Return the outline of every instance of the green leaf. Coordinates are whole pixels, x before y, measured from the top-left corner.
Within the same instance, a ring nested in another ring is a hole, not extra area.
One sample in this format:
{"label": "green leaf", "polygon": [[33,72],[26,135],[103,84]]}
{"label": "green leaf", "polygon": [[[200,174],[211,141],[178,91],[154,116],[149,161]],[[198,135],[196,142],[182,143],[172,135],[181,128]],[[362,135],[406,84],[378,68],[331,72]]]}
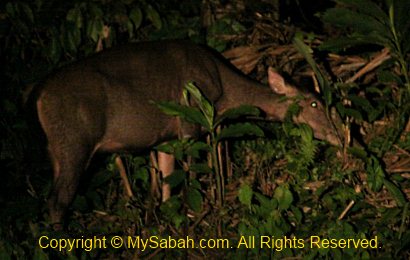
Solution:
{"label": "green leaf", "polygon": [[15,4],[11,3],[12,2],[7,2],[5,8],[6,6],[6,11],[9,15],[9,16],[14,18],[16,13],[15,10]]}
{"label": "green leaf", "polygon": [[236,33],[240,34],[241,32],[245,32],[247,28],[236,20],[233,20],[231,26],[232,30]]}
{"label": "green leaf", "polygon": [[126,25],[129,37],[131,40],[134,36],[134,33],[133,24],[131,20],[129,19],[127,19]]}
{"label": "green leaf", "polygon": [[276,198],[279,203],[279,208],[283,210],[284,210],[288,209],[291,205],[293,201],[293,196],[288,187],[282,186],[278,186],[275,190],[274,194],[274,198]]}
{"label": "green leaf", "polygon": [[242,184],[238,192],[238,198],[241,203],[247,206],[251,206],[253,194],[253,192],[251,188],[248,184]]}
{"label": "green leaf", "polygon": [[173,154],[174,150],[174,146],[169,142],[167,142],[156,146],[155,149],[161,152],[163,152],[169,154]]}
{"label": "green leaf", "polygon": [[190,185],[188,185],[192,188],[199,190],[201,190],[201,185],[198,180],[194,179],[190,181]]}
{"label": "green leaf", "polygon": [[351,108],[344,107],[342,103],[341,102],[337,102],[339,103],[336,103],[336,107],[342,118],[349,116],[361,121],[363,120],[362,116],[359,111],[356,110]]}
{"label": "green leaf", "polygon": [[232,26],[231,26],[234,22],[232,19],[228,18],[225,18],[221,19],[217,19],[212,25],[208,27],[207,44],[207,45],[211,47],[219,52],[221,52],[226,49],[227,45],[227,40],[223,39],[218,36],[223,35],[232,34],[233,32]]}
{"label": "green leaf", "polygon": [[291,204],[290,208],[297,222],[297,223],[301,223],[303,218],[303,214],[301,210],[298,208],[292,205]]}
{"label": "green leaf", "polygon": [[313,139],[313,132],[310,126],[306,124],[301,124],[298,126],[300,133],[300,135],[303,141],[306,142],[311,142]]}
{"label": "green leaf", "polygon": [[[185,87],[186,90],[191,94],[195,101],[198,105],[205,118],[208,123],[208,127],[205,128],[209,129],[213,129],[214,125],[214,118],[215,110],[212,104],[206,98],[196,86],[191,82],[189,82]],[[186,101],[188,103],[189,103],[187,99]]]}
{"label": "green leaf", "polygon": [[363,148],[359,147],[348,147],[348,152],[356,157],[358,157],[362,159],[362,160],[366,160],[368,155],[367,154],[367,153]]}
{"label": "green leaf", "polygon": [[24,16],[28,18],[28,19],[32,24],[34,21],[34,17],[33,12],[29,5],[25,3],[21,2],[19,2],[19,4],[23,13],[24,13]]}
{"label": "green leaf", "polygon": [[267,211],[268,212],[275,209],[278,206],[277,199],[269,199],[263,195],[259,193],[255,192],[254,194],[256,199],[258,200],[261,205],[261,207],[262,209]]}
{"label": "green leaf", "polygon": [[149,173],[147,168],[134,168],[134,172],[132,176],[134,180],[140,180],[144,183],[149,183]]}
{"label": "green leaf", "polygon": [[74,53],[77,51],[77,47],[80,45],[81,41],[81,33],[80,31],[74,24],[70,23],[66,23],[64,24],[63,24],[61,29],[62,33],[61,38],[62,36],[62,44],[64,47],[64,49],[72,53]]}
{"label": "green leaf", "polygon": [[241,106],[234,108],[229,109],[224,112],[217,120],[215,124],[218,125],[222,122],[227,119],[235,119],[239,117],[246,116],[259,116],[260,114],[260,110],[256,107],[248,105],[241,105]]}
{"label": "green leaf", "polygon": [[368,0],[359,0],[361,1],[353,0],[336,0],[336,2],[347,5],[353,7],[357,10],[357,12],[365,14],[370,16],[374,18],[387,25],[388,23],[389,18],[386,12],[382,10],[379,6],[372,1]]}
{"label": "green leaf", "polygon": [[194,172],[199,173],[208,173],[212,172],[212,170],[207,164],[201,163],[196,163],[198,164],[194,164],[190,165],[189,169]]}
{"label": "green leaf", "polygon": [[66,20],[72,22],[78,28],[82,28],[83,24],[83,21],[81,11],[79,8],[73,8],[69,10],[66,16]]}
{"label": "green leaf", "polygon": [[136,157],[132,157],[132,156],[128,159],[132,160],[132,166],[135,167],[141,167],[147,164],[147,160],[143,157],[138,156]]}
{"label": "green leaf", "polygon": [[164,179],[166,183],[167,183],[173,188],[181,184],[186,178],[186,172],[185,172],[182,170],[176,170],[169,176],[168,176]]}
{"label": "green leaf", "polygon": [[406,39],[410,38],[409,35],[410,24],[409,19],[410,1],[404,0],[400,0],[402,1],[394,1],[390,4],[393,4],[394,10],[394,22],[396,29],[396,31],[401,33],[400,34],[402,39]]}
{"label": "green leaf", "polygon": [[363,121],[363,118],[360,112],[354,109],[349,108],[345,108],[344,111],[345,115],[348,116],[355,118],[356,120]]}
{"label": "green leaf", "polygon": [[88,31],[87,32],[89,37],[95,42],[97,42],[99,38],[100,35],[102,35],[103,29],[104,24],[102,19],[93,19],[90,23],[88,27]]}
{"label": "green leaf", "polygon": [[54,64],[58,62],[61,56],[61,47],[60,42],[58,38],[59,37],[54,34],[51,37],[50,42],[48,48],[45,49],[45,54]]}
{"label": "green leaf", "polygon": [[209,152],[212,150],[211,146],[203,142],[197,141],[187,148],[186,153],[188,155],[193,157],[194,158],[200,158],[200,152]]}
{"label": "green leaf", "polygon": [[80,47],[79,46],[81,43],[81,32],[79,28],[75,27],[73,27],[71,31],[70,29],[70,35],[72,38],[73,42],[76,47]]}
{"label": "green leaf", "polygon": [[175,159],[179,161],[183,160],[184,154],[184,144],[178,140],[174,140],[174,142],[172,142],[173,150],[172,154],[174,155]]}
{"label": "green leaf", "polygon": [[348,48],[368,44],[373,44],[375,43],[372,38],[368,37],[356,37],[358,38],[352,37],[345,37],[341,36],[334,39],[327,39],[319,46],[319,50],[324,50],[334,52],[338,52],[346,50]]}
{"label": "green leaf", "polygon": [[98,4],[94,3],[90,3],[88,9],[90,14],[90,18],[92,19],[99,20],[104,16],[104,13]]}
{"label": "green leaf", "polygon": [[376,192],[379,191],[383,184],[385,180],[385,174],[378,160],[375,156],[372,155],[368,160],[366,168],[367,172],[367,179],[369,186],[372,190]]}
{"label": "green leaf", "polygon": [[162,22],[160,17],[157,11],[150,5],[148,5],[146,9],[147,17],[153,24],[156,28],[157,29],[161,29],[162,25]]}
{"label": "green leaf", "polygon": [[287,156],[289,161],[288,169],[293,172],[299,172],[299,176],[307,166],[314,162],[315,155],[317,151],[316,141],[313,138],[313,132],[310,126],[306,124],[299,124],[298,126],[290,130],[290,135],[295,136],[301,136],[300,141],[297,145],[300,151],[297,157],[289,155]]}
{"label": "green leaf", "polygon": [[355,95],[348,95],[348,98],[354,105],[359,107],[366,111],[367,113],[371,113],[374,109],[374,108],[366,98]]}
{"label": "green leaf", "polygon": [[387,24],[382,23],[373,17],[366,14],[356,12],[348,9],[342,8],[331,8],[326,11],[323,16],[323,21],[331,24],[345,29],[352,28],[354,31],[359,32],[364,35],[368,35],[369,33],[376,32],[381,35],[385,38],[391,38],[390,30]]}
{"label": "green leaf", "polygon": [[378,81],[381,83],[388,84],[395,83],[400,84],[398,85],[404,84],[401,78],[395,73],[392,71],[385,70],[377,72]]}
{"label": "green leaf", "polygon": [[254,124],[247,122],[243,123],[232,124],[222,129],[221,131],[216,138],[217,141],[219,141],[226,138],[233,138],[242,137],[246,135],[256,136],[260,137],[264,136],[264,134],[261,128]]}
{"label": "green leaf", "polygon": [[186,219],[184,215],[180,214],[181,208],[182,205],[180,200],[177,197],[173,196],[170,199],[165,202],[161,204],[160,209],[163,214],[174,224],[176,228],[180,228],[179,227],[183,222]]}
{"label": "green leaf", "polygon": [[134,7],[130,12],[129,18],[131,19],[133,23],[136,30],[141,26],[143,16],[142,13],[141,9],[138,7]]}
{"label": "green leaf", "polygon": [[312,68],[318,80],[319,84],[320,87],[323,94],[325,103],[327,106],[331,104],[332,100],[332,94],[330,90],[330,84],[325,75],[320,69],[319,67],[313,58],[312,54],[313,50],[305,44],[304,43],[301,37],[295,37],[293,41],[294,44],[297,50],[301,53]]}
{"label": "green leaf", "polygon": [[402,191],[393,183],[386,179],[384,179],[383,182],[389,192],[391,193],[397,204],[397,205],[401,207],[405,205],[406,201],[406,199],[404,196]]}
{"label": "green leaf", "polygon": [[408,37],[406,37],[402,38],[402,53],[406,53],[405,54],[409,52],[410,50],[410,37],[407,35],[410,35],[410,29],[406,29],[408,30],[403,33],[404,34]]}
{"label": "green leaf", "polygon": [[187,190],[187,198],[186,196],[187,202],[187,203],[191,209],[195,211],[196,212],[200,212],[202,208],[202,196],[200,192],[197,189],[191,188]]}
{"label": "green leaf", "polygon": [[[33,258],[33,259],[42,260],[47,260],[49,259],[49,255],[42,249],[39,247],[35,247]],[[5,260],[9,259],[13,259],[8,257],[9,257],[6,252],[4,252],[5,254],[4,256],[0,254],[0,258]]]}
{"label": "green leaf", "polygon": [[194,107],[183,106],[174,102],[155,102],[156,105],[166,114],[172,116],[177,116],[191,123],[195,123],[199,124],[208,130],[211,130],[207,120],[206,119],[204,115],[200,112],[198,108]]}
{"label": "green leaf", "polygon": [[173,116],[182,116],[185,112],[186,106],[183,106],[172,101],[166,101],[162,102],[152,102],[156,105],[161,109],[161,111],[168,115]]}

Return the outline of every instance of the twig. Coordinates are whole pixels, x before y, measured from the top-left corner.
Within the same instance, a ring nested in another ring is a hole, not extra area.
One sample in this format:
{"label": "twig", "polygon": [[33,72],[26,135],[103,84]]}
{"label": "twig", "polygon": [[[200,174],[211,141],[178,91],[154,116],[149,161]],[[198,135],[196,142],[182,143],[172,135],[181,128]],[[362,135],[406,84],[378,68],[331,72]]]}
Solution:
{"label": "twig", "polygon": [[129,197],[133,197],[133,193],[129,182],[126,173],[125,168],[120,156],[116,156],[115,161],[116,164],[120,173],[121,178],[123,182],[127,196]]}
{"label": "twig", "polygon": [[362,76],[368,72],[371,71],[377,67],[381,64],[386,60],[390,58],[389,51],[387,48],[384,48],[380,54],[378,55],[364,67],[360,70],[352,77],[350,79],[346,80],[346,83],[351,83],[358,79],[358,78]]}
{"label": "twig", "polygon": [[342,220],[349,210],[351,209],[355,202],[353,199],[340,215],[338,218],[338,220]]}

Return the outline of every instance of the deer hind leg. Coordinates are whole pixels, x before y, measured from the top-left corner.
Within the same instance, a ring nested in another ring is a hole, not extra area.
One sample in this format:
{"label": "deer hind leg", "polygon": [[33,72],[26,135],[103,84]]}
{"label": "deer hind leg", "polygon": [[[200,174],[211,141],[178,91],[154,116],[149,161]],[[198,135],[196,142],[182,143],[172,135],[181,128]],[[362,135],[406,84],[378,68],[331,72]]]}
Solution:
{"label": "deer hind leg", "polygon": [[166,177],[170,176],[174,170],[175,163],[175,159],[173,155],[162,152],[158,152],[158,166],[159,170],[162,175],[163,182],[161,187],[162,193],[162,201],[164,202],[168,200],[170,198],[171,194],[171,188],[169,184],[164,181]]}
{"label": "deer hind leg", "polygon": [[54,179],[52,189],[48,201],[51,222],[55,229],[62,229],[63,219],[67,210],[74,198],[78,187],[81,174],[85,171],[92,155],[92,150],[85,145],[77,143],[73,145],[65,145],[63,146],[50,143],[49,148],[50,155],[53,163],[54,173]]}
{"label": "deer hind leg", "polygon": [[119,155],[118,154],[115,158],[115,163],[119,172],[126,193],[129,198],[133,197],[134,195],[132,191],[131,186],[128,179],[123,161]]}
{"label": "deer hind leg", "polygon": [[159,182],[160,184],[158,173],[159,169],[157,159],[157,154],[153,149],[150,153],[150,160],[151,168],[150,166],[151,185],[151,191],[150,189],[151,198],[158,199],[161,197],[161,192],[159,186]]}

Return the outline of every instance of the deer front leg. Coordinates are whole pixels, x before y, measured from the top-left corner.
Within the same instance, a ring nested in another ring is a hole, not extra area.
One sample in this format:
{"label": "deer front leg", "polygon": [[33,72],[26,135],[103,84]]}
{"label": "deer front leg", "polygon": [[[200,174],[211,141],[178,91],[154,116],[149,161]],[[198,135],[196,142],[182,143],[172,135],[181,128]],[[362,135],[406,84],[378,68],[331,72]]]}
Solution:
{"label": "deer front leg", "polygon": [[163,182],[162,185],[162,201],[164,202],[168,200],[170,198],[171,194],[171,189],[169,184],[164,182],[165,178],[171,175],[174,170],[175,163],[175,159],[173,155],[162,152],[158,152],[158,166],[159,170],[162,175]]}

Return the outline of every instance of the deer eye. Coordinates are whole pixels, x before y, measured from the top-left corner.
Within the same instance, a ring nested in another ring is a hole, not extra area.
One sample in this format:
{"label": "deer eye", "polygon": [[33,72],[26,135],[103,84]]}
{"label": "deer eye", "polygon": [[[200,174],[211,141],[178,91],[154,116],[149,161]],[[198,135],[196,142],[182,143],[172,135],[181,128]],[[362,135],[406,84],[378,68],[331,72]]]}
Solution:
{"label": "deer eye", "polygon": [[312,101],[314,102],[311,102],[311,107],[316,108],[318,105],[316,101]]}

